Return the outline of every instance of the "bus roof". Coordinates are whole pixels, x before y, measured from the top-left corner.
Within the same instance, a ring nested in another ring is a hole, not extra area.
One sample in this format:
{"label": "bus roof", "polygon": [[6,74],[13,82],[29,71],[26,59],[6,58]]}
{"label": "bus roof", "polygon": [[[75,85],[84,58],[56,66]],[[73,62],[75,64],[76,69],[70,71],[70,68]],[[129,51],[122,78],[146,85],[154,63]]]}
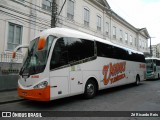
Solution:
{"label": "bus roof", "polygon": [[148,60],[152,59],[155,60],[160,60],[160,58],[152,57],[148,57],[144,59]]}
{"label": "bus roof", "polygon": [[40,36],[47,36],[52,35],[58,37],[71,37],[85,39],[98,41],[104,43],[115,46],[126,50],[134,52],[134,53],[143,54],[143,53],[138,51],[127,48],[124,47],[113,43],[108,40],[105,40],[91,35],[75,30],[67,28],[53,28],[45,30],[42,32],[37,36],[36,37],[36,38]]}

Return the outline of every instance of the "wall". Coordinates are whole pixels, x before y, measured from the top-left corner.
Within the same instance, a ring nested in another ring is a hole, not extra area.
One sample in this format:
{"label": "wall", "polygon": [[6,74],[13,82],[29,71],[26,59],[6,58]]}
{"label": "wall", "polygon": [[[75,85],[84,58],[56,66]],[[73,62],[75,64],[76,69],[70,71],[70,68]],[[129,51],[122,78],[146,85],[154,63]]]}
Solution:
{"label": "wall", "polygon": [[17,63],[11,64],[12,63],[8,64],[10,63],[4,63],[0,62],[0,91],[9,90],[15,89],[17,88],[18,76],[18,72],[20,72],[16,70],[19,70],[21,66],[22,65]]}
{"label": "wall", "polygon": [[18,75],[0,75],[0,91],[13,90],[15,90],[17,88],[18,82]]}

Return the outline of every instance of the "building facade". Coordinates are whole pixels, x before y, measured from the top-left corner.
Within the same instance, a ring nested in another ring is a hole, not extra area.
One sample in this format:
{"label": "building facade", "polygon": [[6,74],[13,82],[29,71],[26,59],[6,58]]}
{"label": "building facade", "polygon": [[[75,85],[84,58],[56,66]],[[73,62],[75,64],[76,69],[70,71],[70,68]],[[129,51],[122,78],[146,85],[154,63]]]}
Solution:
{"label": "building facade", "polygon": [[157,57],[160,58],[160,44],[157,44]]}
{"label": "building facade", "polygon": [[[78,30],[107,40],[125,47],[143,52],[148,52],[148,43],[149,35],[146,28],[138,29],[133,26],[121,17],[114,12],[109,5],[106,0],[54,0],[56,19],[55,23],[56,27],[65,27]],[[0,62],[4,60],[3,55],[9,55],[8,58],[12,57],[8,54],[10,54],[16,46],[23,44],[29,44],[30,40],[31,40],[40,32],[51,27],[52,4],[52,0],[1,0],[0,3],[0,32],[1,38],[0,51],[1,55]],[[19,50],[19,55],[25,52]]]}
{"label": "building facade", "polygon": [[157,45],[152,45],[151,49],[152,47],[152,56],[155,57],[157,56]]}
{"label": "building facade", "polygon": [[160,44],[156,44],[158,45],[152,45],[152,56],[155,57],[160,58]]}

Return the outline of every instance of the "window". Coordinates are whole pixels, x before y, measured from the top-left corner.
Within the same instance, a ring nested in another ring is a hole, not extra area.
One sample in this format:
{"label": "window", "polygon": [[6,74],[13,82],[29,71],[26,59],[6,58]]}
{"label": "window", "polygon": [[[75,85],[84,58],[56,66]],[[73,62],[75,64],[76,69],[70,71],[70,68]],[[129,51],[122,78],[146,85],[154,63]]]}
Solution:
{"label": "window", "polygon": [[86,58],[88,58],[94,56],[94,42],[92,41],[80,39],[74,38],[69,38],[68,41],[68,52],[69,62],[72,63],[77,61],[82,60]]}
{"label": "window", "polygon": [[117,27],[113,26],[113,38],[116,38],[116,28]]}
{"label": "window", "polygon": [[7,48],[8,50],[12,50],[17,47],[17,46],[22,44],[22,26],[20,25],[15,24],[11,23],[9,23],[8,39],[7,44]]}
{"label": "window", "polygon": [[146,49],[146,41],[144,44],[144,49]]}
{"label": "window", "polygon": [[52,7],[51,9],[52,4],[52,0],[43,0],[42,3],[42,9],[44,9],[48,11],[51,11]]}
{"label": "window", "polygon": [[141,40],[140,38],[139,43],[139,44],[140,49],[142,47]]}
{"label": "window", "polygon": [[99,57],[103,57],[117,59],[126,60],[138,62],[145,62],[145,58],[143,54],[141,54],[135,53],[126,49],[121,48],[107,44],[102,43],[100,42],[96,42],[97,48],[97,54]]}
{"label": "window", "polygon": [[114,52],[115,54],[114,50],[114,46],[107,44],[102,43],[100,42],[96,42],[97,48],[97,55],[101,57],[114,58],[115,58],[116,54],[115,56]]}
{"label": "window", "polygon": [[58,39],[55,45],[52,56],[51,61],[50,68],[53,69],[64,66],[71,64],[79,64],[76,62],[79,62],[83,60],[83,62],[87,62],[84,60],[87,58],[93,57],[95,52],[94,51],[94,41],[80,39],[74,38],[65,37],[67,38],[62,38]]}
{"label": "window", "polygon": [[144,50],[144,42],[142,40],[142,47]]}
{"label": "window", "polygon": [[68,0],[68,4],[67,13],[67,18],[71,19],[72,21],[74,18],[74,1],[72,0]]}
{"label": "window", "polygon": [[135,46],[137,46],[137,39],[135,37]]}
{"label": "window", "polygon": [[147,43],[145,41],[145,49],[147,49]]}
{"label": "window", "polygon": [[160,66],[160,61],[158,60],[156,60],[156,65],[159,66]]}
{"label": "window", "polygon": [[[37,47],[39,39],[39,37],[31,41],[27,54],[25,54],[24,61],[22,66],[23,66],[20,72],[20,75],[27,73],[29,73],[29,75],[33,75],[43,72],[46,66],[48,58],[49,52],[50,54],[50,49],[55,38],[54,36],[48,36],[46,40],[44,48],[42,50],[38,50]],[[24,69],[25,67],[25,71]]]}
{"label": "window", "polygon": [[128,43],[128,33],[125,33],[125,43]]}
{"label": "window", "polygon": [[20,2],[24,2],[26,0],[19,0]]}
{"label": "window", "polygon": [[54,48],[52,56],[50,65],[51,67],[49,68],[54,69],[55,69],[55,68],[63,66],[68,64],[68,56],[67,45],[67,41],[66,41],[62,38],[60,38],[56,43]]}
{"label": "window", "polygon": [[133,38],[130,34],[130,45],[134,44],[133,43]]}
{"label": "window", "polygon": [[109,24],[110,23],[106,22],[106,35],[109,35]]}
{"label": "window", "polygon": [[101,18],[98,14],[97,16],[97,30],[100,31],[101,31]]}
{"label": "window", "polygon": [[120,41],[124,40],[123,39],[123,32],[124,31],[120,30]]}
{"label": "window", "polygon": [[118,47],[103,43],[99,42],[96,42],[97,48],[97,54],[99,57],[103,57],[117,59],[124,59],[125,61],[125,58],[127,55],[126,56],[127,52],[127,51],[123,49],[119,48]]}
{"label": "window", "polygon": [[85,26],[89,26],[90,11],[86,8],[84,8],[84,24]]}

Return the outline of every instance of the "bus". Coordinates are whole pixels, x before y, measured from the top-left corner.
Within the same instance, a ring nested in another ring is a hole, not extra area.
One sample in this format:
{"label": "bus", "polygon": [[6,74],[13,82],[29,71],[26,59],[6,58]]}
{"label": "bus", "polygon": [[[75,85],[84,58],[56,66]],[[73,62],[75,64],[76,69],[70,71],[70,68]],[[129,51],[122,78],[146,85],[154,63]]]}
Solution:
{"label": "bus", "polygon": [[150,57],[146,58],[146,64],[147,68],[146,73],[146,78],[149,79],[159,79],[160,77],[160,59],[158,58],[153,57]]}
{"label": "bus", "polygon": [[65,28],[52,28],[46,30],[42,32],[31,41],[29,45],[22,45],[16,48],[13,53],[13,59],[16,55],[16,51],[23,47],[28,49],[26,54],[24,58],[22,67],[19,73],[18,86],[18,94],[21,98],[37,101],[49,101],[62,98],[80,94],[83,94],[85,98],[89,99],[94,97],[97,93],[97,91],[104,89],[118,86],[133,83],[139,85],[140,81],[145,80],[146,67],[145,60],[143,53],[126,48],[112,43],[112,42],[78,31]]}

